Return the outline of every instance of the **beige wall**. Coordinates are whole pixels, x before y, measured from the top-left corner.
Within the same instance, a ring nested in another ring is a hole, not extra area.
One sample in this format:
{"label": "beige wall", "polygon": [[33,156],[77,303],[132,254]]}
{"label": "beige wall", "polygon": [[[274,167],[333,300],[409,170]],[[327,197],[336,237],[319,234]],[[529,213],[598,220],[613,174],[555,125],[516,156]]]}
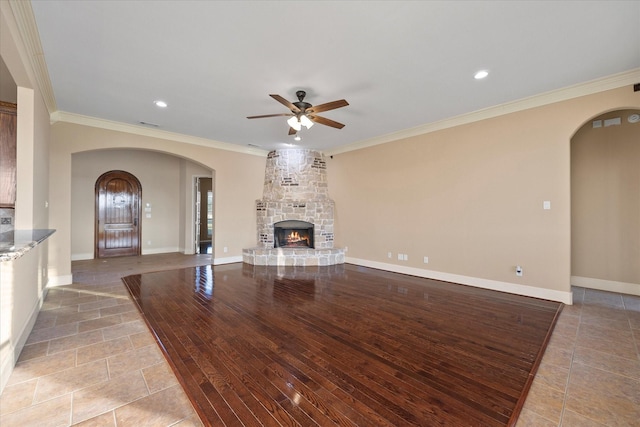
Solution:
{"label": "beige wall", "polygon": [[[635,293],[640,294],[640,123],[629,123],[627,119],[633,113],[640,114],[640,110],[623,110],[608,113],[588,121],[575,135],[571,141],[572,217],[572,275],[584,282],[586,278],[602,281],[620,282],[636,289]],[[617,117],[621,119],[621,125],[596,128],[592,126],[593,120],[604,120]]]}
{"label": "beige wall", "polygon": [[16,229],[48,228],[48,198],[49,192],[48,181],[49,159],[49,138],[50,128],[48,111],[38,92],[32,88],[18,87],[17,153],[17,181],[16,204]]}
{"label": "beige wall", "polygon": [[[21,229],[48,228],[48,210],[46,206],[49,190],[48,183],[49,147],[50,129],[48,112],[37,83],[26,60],[26,50],[21,40],[13,14],[7,2],[0,1],[0,56],[15,83],[14,88],[18,106],[18,132],[17,139],[18,149],[17,168],[16,227]],[[43,299],[48,279],[48,245],[46,241],[14,261],[0,262],[0,392],[6,383],[21,350],[34,324]]]}
{"label": "beige wall", "polygon": [[35,96],[37,100],[34,104],[35,109],[34,124],[34,147],[33,170],[33,186],[32,190],[33,210],[33,228],[49,228],[49,156],[50,130],[49,113],[43,101],[39,99],[36,91]]}
{"label": "beige wall", "polygon": [[[266,154],[260,156],[223,150],[204,146],[70,123],[59,122],[52,125],[50,176],[50,225],[57,229],[56,238],[51,241],[50,259],[51,269],[55,269],[56,284],[70,283],[71,279],[72,193],[72,158],[83,152],[107,149],[138,149],[155,151],[184,159],[215,171],[215,257],[218,262],[241,260],[242,248],[256,246],[255,200],[261,197]],[[190,186],[191,175],[200,173],[203,169],[196,170],[184,164],[175,184],[186,190],[175,190],[185,196],[177,203],[187,203],[186,188]],[[173,245],[186,238],[188,223],[192,213],[186,211],[178,216],[177,223],[185,224],[185,230],[176,232],[176,238],[170,237]],[[146,191],[162,191],[162,189],[152,190],[148,185]],[[228,247],[228,252],[223,254],[222,247]],[[159,167],[150,162],[150,167]],[[153,215],[157,210],[152,205]],[[112,166],[117,167],[117,160]]]}
{"label": "beige wall", "polygon": [[[413,274],[557,299],[565,300],[570,291],[570,138],[585,121],[602,112],[623,106],[640,105],[640,97],[628,87],[618,89],[527,110],[355,151],[338,154],[328,161],[331,197],[336,201],[336,244],[348,247],[348,261]],[[516,264],[522,266],[524,274],[518,278],[515,273]],[[408,254],[408,261],[398,261],[397,253]],[[543,201],[551,201],[551,210],[543,210]],[[429,257],[428,265],[422,262],[425,256]]]}
{"label": "beige wall", "polygon": [[[175,156],[147,150],[123,149],[112,149],[77,153],[72,155],[71,220],[71,259],[90,259],[94,258],[95,238],[94,227],[95,205],[95,184],[99,176],[111,170],[124,170],[136,176],[142,185],[141,240],[142,254],[184,251],[184,241],[180,237],[186,221],[190,222],[190,217],[185,214],[187,204],[192,202],[191,194],[183,194],[191,189],[181,185],[181,176],[187,168],[191,172],[211,176],[211,171],[201,166]],[[150,208],[150,212],[145,211]]]}

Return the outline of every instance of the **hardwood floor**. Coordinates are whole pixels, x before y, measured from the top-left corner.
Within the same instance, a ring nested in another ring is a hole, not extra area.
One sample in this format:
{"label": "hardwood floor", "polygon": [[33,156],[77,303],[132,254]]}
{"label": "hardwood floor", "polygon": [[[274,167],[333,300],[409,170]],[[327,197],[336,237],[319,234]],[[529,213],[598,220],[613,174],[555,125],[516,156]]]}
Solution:
{"label": "hardwood floor", "polygon": [[397,426],[401,425],[514,426],[562,305],[557,303],[347,265],[299,268],[269,267],[232,264],[214,267],[210,265],[126,276],[122,279],[205,425],[305,425]]}

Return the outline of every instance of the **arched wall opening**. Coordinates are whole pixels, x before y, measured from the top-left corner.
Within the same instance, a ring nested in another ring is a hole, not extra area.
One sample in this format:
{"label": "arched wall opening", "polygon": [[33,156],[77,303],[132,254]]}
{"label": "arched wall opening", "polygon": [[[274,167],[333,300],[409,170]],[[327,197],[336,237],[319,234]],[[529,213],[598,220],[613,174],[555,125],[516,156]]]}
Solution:
{"label": "arched wall opening", "polygon": [[640,109],[624,108],[605,112],[589,119],[577,130],[571,139],[571,285],[616,292],[640,295],[640,195]]}
{"label": "arched wall opening", "polygon": [[141,204],[141,254],[176,252],[194,254],[194,203],[193,176],[214,178],[215,172],[202,164],[168,153],[150,150],[130,148],[114,148],[78,152],[72,154],[71,177],[71,260],[92,259],[96,242],[91,231],[94,221],[94,211],[91,207],[95,203],[91,181],[95,184],[95,179],[105,172],[116,169],[127,171],[139,179],[143,188]]}
{"label": "arched wall opening", "polygon": [[[213,253],[214,263],[221,264],[241,261],[242,248],[255,243],[255,210],[250,208],[261,194],[266,154],[259,150],[247,149],[237,151],[216,147],[219,143],[191,138],[176,139],[174,135],[164,132],[156,132],[150,135],[131,127],[113,126],[109,123],[90,121],[87,125],[58,120],[51,125],[50,164],[50,202],[49,209],[50,227],[57,229],[55,239],[51,240],[50,268],[53,286],[72,283],[71,254],[84,253],[72,248],[71,239],[76,236],[71,219],[74,214],[72,199],[72,158],[91,151],[102,150],[107,154],[111,149],[122,150],[140,150],[145,153],[159,153],[186,161],[184,172],[176,178],[186,191],[178,193],[173,203],[182,206],[191,195],[192,187],[191,173],[187,165],[194,165],[206,168],[215,180],[215,224]],[[179,230],[170,229],[169,233],[178,234],[178,243],[169,242],[164,250],[190,247],[185,241],[193,236],[193,225],[190,205],[189,210],[178,216]],[[158,216],[166,213],[156,210],[152,200],[152,223],[157,224]],[[145,242],[144,255],[147,247],[156,245],[157,239],[153,235],[150,246],[143,231]],[[150,229],[143,224],[143,230]],[[166,234],[166,229],[158,231]],[[163,247],[158,244],[157,250]],[[147,187],[143,181],[143,188]],[[157,188],[162,187],[154,183]]]}

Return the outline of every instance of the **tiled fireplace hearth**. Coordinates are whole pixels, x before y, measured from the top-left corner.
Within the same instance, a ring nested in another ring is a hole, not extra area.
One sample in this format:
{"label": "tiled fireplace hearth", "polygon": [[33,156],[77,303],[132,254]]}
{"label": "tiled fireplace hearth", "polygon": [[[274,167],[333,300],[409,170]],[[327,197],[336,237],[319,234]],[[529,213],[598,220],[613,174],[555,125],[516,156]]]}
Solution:
{"label": "tiled fireplace hearth", "polygon": [[265,171],[263,198],[256,201],[257,233],[257,247],[243,249],[243,262],[254,265],[287,265],[304,266],[344,264],[344,249],[334,248],[334,203],[328,196],[328,187],[326,173],[326,163],[322,154],[313,150],[297,149],[271,151],[268,155]]}

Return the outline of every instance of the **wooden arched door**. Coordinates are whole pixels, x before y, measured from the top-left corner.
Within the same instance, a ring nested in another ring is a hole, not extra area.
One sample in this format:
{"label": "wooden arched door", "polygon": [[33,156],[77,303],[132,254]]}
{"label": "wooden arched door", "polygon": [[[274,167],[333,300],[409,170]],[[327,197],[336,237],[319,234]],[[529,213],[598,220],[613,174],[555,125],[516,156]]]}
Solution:
{"label": "wooden arched door", "polygon": [[95,254],[96,258],[120,256],[133,256],[140,255],[141,251],[140,243],[141,239],[140,214],[140,206],[142,194],[141,184],[136,177],[126,171],[110,171],[100,176],[96,182],[95,189],[96,210],[95,237]]}

